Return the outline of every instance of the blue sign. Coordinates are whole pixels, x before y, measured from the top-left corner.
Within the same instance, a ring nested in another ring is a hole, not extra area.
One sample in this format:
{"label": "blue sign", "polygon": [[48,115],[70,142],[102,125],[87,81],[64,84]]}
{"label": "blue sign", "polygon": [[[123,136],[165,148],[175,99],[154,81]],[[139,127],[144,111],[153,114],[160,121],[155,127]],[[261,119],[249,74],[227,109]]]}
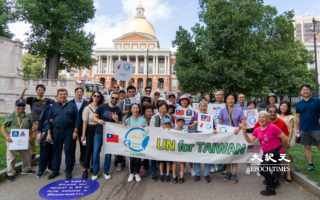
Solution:
{"label": "blue sign", "polygon": [[39,196],[45,199],[75,199],[84,197],[93,193],[98,190],[99,186],[100,186],[99,182],[91,180],[92,179],[72,178],[74,179],[66,180],[60,180],[49,184],[40,189],[39,194]]}
{"label": "blue sign", "polygon": [[12,131],[12,137],[19,137],[19,131]]}

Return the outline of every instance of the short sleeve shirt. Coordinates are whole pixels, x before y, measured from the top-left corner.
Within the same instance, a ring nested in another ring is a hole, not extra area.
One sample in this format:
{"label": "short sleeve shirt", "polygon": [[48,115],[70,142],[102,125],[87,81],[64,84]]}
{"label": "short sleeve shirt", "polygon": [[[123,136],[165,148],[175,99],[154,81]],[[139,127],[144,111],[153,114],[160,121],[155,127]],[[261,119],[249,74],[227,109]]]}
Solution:
{"label": "short sleeve shirt", "polygon": [[[234,124],[235,127],[239,127],[239,123],[241,120],[245,120],[245,117],[241,109],[235,107],[230,113],[230,115]],[[225,107],[226,108],[222,108],[219,113],[218,117],[219,121],[220,119],[223,120],[223,125],[230,126],[232,126],[232,123],[230,123],[230,119],[227,108]]]}
{"label": "short sleeve shirt", "polygon": [[[139,117],[137,121],[134,120],[132,116],[130,118],[126,119],[126,123],[127,121],[128,125],[141,126],[141,124],[143,124],[147,126],[148,126],[146,119],[142,117]],[[129,122],[130,120],[130,124]]]}
{"label": "short sleeve shirt", "polygon": [[[110,104],[103,104],[99,106],[95,112],[95,114],[98,114],[98,118],[103,120],[107,122],[115,122],[112,117],[112,113],[116,113],[118,115],[119,121],[122,121],[122,112],[118,106],[114,107],[116,108],[112,108],[108,105]],[[98,124],[96,129],[95,134],[102,135],[103,131],[103,125]]]}
{"label": "short sleeve shirt", "polygon": [[311,97],[308,101],[306,101],[303,99],[296,104],[296,113],[299,113],[300,115],[299,120],[300,118],[299,126],[300,124],[299,130],[302,131],[319,131],[320,129],[319,119],[320,109],[320,99],[315,98]]}
{"label": "short sleeve shirt", "polygon": [[[280,127],[280,129],[287,137],[289,134],[288,129],[286,123],[280,118],[279,118],[273,123],[272,124],[276,125],[279,129]],[[254,127],[255,130],[256,128],[260,127],[260,123],[258,122],[257,122]],[[270,123],[272,122],[267,122]]]}
{"label": "short sleeve shirt", "polygon": [[[24,117],[21,117],[18,113],[17,111],[14,112],[6,116],[4,122],[1,124],[4,125],[6,127],[8,127],[8,133],[10,136],[11,132],[11,129],[26,129],[30,129],[33,123],[31,114],[25,113]],[[21,128],[20,127],[20,125],[22,125]]]}
{"label": "short sleeve shirt", "polygon": [[[189,123],[189,125],[191,125],[196,121],[198,121],[198,113],[194,115],[191,119]],[[213,129],[215,129],[215,124],[213,120]],[[196,125],[196,127],[197,127],[197,126]]]}
{"label": "short sleeve shirt", "polygon": [[55,103],[54,100],[47,98],[39,99],[36,97],[28,97],[26,103],[30,105],[31,109],[31,115],[33,119],[34,122],[38,122],[40,118],[41,114],[43,110],[47,105]]}
{"label": "short sleeve shirt", "polygon": [[[261,127],[256,128],[252,134],[252,136],[256,136],[259,141],[261,145],[262,150],[265,152],[266,152],[279,147],[280,146],[281,146],[280,140],[278,137],[282,132],[276,125],[269,123],[266,129],[262,131],[261,128]],[[282,153],[284,153],[284,149],[282,147],[279,152]]]}
{"label": "short sleeve shirt", "polygon": [[85,121],[89,123],[87,124],[93,125],[97,125],[97,122],[92,121],[92,118],[94,114],[97,109],[98,108],[95,108],[90,105],[89,105],[85,107],[82,114],[83,121]]}

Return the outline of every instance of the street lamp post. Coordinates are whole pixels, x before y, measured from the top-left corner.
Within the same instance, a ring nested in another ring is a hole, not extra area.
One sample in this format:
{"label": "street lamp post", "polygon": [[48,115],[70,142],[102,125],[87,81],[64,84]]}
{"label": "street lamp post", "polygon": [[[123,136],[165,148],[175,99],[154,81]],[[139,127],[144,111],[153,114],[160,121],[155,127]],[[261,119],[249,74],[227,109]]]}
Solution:
{"label": "street lamp post", "polygon": [[316,34],[317,34],[315,30],[315,28],[316,24],[320,21],[316,21],[313,16],[312,24],[313,22],[313,26],[311,30],[312,32],[313,30],[314,40],[314,49],[315,65],[316,81],[316,97],[319,98],[319,92],[318,77],[317,61],[317,55],[316,40]]}

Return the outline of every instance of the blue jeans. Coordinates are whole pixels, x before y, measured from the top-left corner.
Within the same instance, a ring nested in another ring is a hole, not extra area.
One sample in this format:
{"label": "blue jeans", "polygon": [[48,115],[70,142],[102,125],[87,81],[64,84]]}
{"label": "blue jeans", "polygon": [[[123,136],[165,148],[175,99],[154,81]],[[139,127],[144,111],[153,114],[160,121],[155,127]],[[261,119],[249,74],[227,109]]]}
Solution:
{"label": "blue jeans", "polygon": [[[196,176],[200,176],[201,174],[201,164],[199,163],[194,163],[194,168],[195,174]],[[205,164],[204,169],[204,176],[208,176],[210,173],[211,165],[213,164]]]}
{"label": "blue jeans", "polygon": [[156,173],[156,169],[157,161],[153,160],[151,160],[151,173]]}
{"label": "blue jeans", "polygon": [[[101,149],[103,142],[103,135],[101,135],[95,134],[94,138],[94,142],[93,159],[93,171],[95,172],[99,172],[100,168],[100,155]],[[104,172],[108,172],[110,167],[111,159],[111,154],[105,154],[104,168]]]}

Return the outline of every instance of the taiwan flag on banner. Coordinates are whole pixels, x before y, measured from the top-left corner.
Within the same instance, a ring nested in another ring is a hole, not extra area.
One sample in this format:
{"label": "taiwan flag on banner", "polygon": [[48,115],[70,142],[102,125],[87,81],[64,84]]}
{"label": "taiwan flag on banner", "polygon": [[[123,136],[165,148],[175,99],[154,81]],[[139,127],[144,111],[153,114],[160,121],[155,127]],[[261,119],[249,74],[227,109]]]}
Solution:
{"label": "taiwan flag on banner", "polygon": [[184,116],[184,110],[176,110],[176,114],[175,112],[176,116]]}
{"label": "taiwan flag on banner", "polygon": [[106,142],[108,142],[119,143],[119,139],[118,135],[112,134],[107,134],[107,137]]}

